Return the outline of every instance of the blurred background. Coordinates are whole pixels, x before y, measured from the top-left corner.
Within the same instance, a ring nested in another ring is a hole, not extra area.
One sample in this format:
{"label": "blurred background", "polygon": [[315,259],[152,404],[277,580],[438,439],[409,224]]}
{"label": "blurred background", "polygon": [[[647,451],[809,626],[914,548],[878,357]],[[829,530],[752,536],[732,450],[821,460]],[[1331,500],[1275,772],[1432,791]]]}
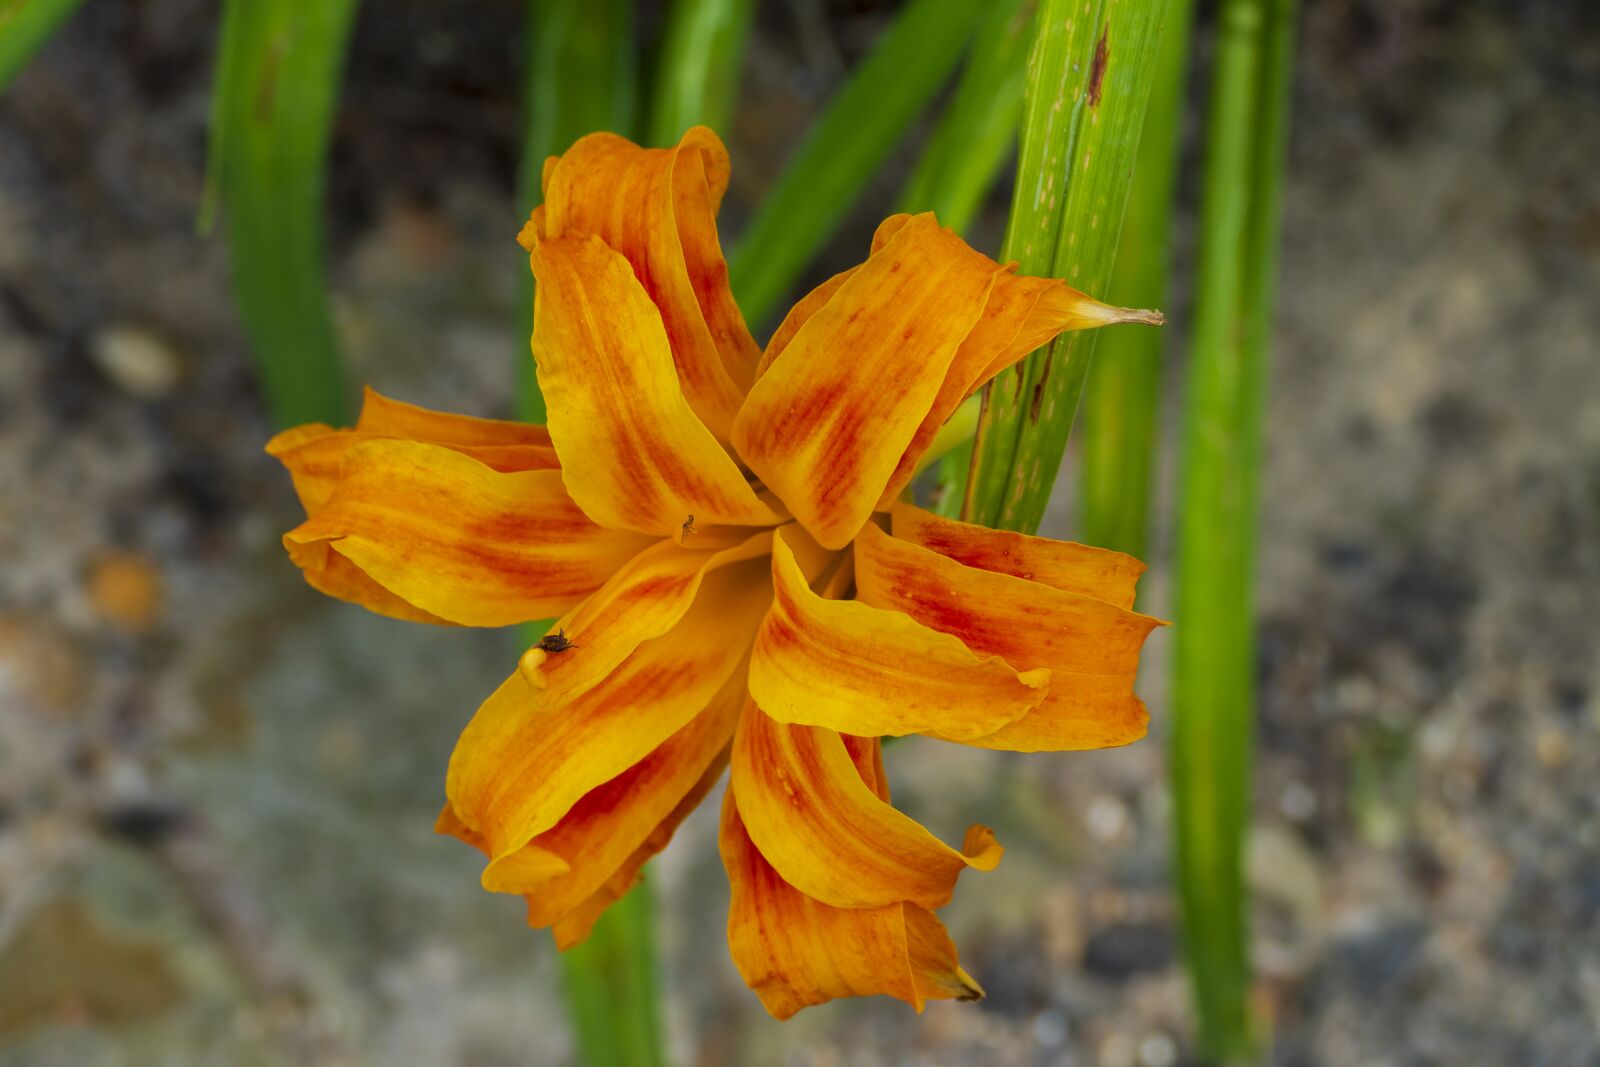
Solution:
{"label": "blurred background", "polygon": [[[321,598],[303,585],[277,540],[300,516],[286,475],[261,450],[271,428],[233,301],[222,238],[198,234],[218,15],[213,0],[88,0],[0,96],[0,1065],[568,1064],[572,1057],[549,936],[523,927],[521,902],[481,891],[477,854],[431,832],[453,738],[518,653],[516,634],[412,627]],[[1600,1064],[1600,307],[1600,15],[1588,0],[1307,0],[1302,10],[1266,437],[1259,560],[1259,748],[1249,848],[1257,1008],[1272,1026],[1265,1062],[1291,1067]],[[1152,739],[1121,751],[1023,757],[910,740],[888,754],[898,804],[950,840],[973,817],[994,823],[1009,851],[999,872],[964,881],[947,919],[986,1001],[911,1011],[885,999],[834,1003],[774,1025],[726,959],[726,890],[708,803],[656,864],[670,1050],[679,1065],[1175,1067],[1195,1059],[1170,880],[1165,747],[1170,630],[1152,638],[1143,690],[1154,712]],[[524,3],[373,0],[356,17],[336,113],[325,202],[333,325],[353,380],[431,407],[504,417],[513,411],[525,258],[516,245]],[[722,227],[736,234],[829,94],[875,39],[897,5],[871,0],[774,0],[759,5],[728,140],[735,164]],[[914,127],[804,281],[858,261],[908,173],[927,126]],[[1203,93],[1196,74],[1187,103],[1176,256],[1192,259],[1196,131]],[[1147,610],[1167,614],[1170,507],[1157,512]],[[978,248],[997,250],[1011,194],[1004,178],[968,232]],[[1160,481],[1170,485],[1183,346],[1173,345]],[[1075,533],[1070,456],[1043,532]],[[1182,325],[1189,299],[1182,269],[1167,310]],[[662,11],[642,5],[640,38],[661,32]]]}

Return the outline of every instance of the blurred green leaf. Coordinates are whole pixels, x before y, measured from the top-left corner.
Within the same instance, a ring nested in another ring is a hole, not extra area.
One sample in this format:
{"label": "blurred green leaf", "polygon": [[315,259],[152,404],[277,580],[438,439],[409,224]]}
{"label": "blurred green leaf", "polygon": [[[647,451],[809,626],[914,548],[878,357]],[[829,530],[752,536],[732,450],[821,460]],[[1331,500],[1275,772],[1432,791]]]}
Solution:
{"label": "blurred green leaf", "polygon": [[660,998],[658,987],[653,895],[649,883],[643,880],[604,913],[585,943],[562,954],[561,960],[568,1004],[585,1067],[661,1067],[668,1062],[661,1040]]}
{"label": "blurred green leaf", "polygon": [[81,4],[84,0],[0,0],[0,94],[8,88],[12,80],[33,55]]}
{"label": "blurred green leaf", "polygon": [[347,416],[348,395],[329,308],[322,219],[324,174],[342,64],[357,0],[226,0],[212,101],[208,190],[202,224],[208,224],[219,197],[225,213],[235,298],[255,357],[270,412],[279,426],[311,421],[341,423]]}
{"label": "blurred green leaf", "polygon": [[1221,1060],[1250,1055],[1248,917],[1243,854],[1251,788],[1256,663],[1253,588],[1267,337],[1274,293],[1294,29],[1294,0],[1226,0],[1219,14],[1204,160],[1197,290],[1182,438],[1176,598],[1172,756],[1177,871],[1189,968],[1204,1049]]}
{"label": "blurred green leaf", "polygon": [[672,6],[658,68],[647,142],[658,147],[675,144],[686,130],[695,125],[706,125],[725,138],[729,136],[731,118],[755,5],[753,0],[675,0]]}
{"label": "blurred green leaf", "polygon": [[[1084,399],[1080,477],[1081,530],[1084,541],[1141,557],[1145,556],[1159,415],[1162,357],[1170,328],[1166,330],[1113,329],[1099,340]],[[1167,302],[1172,240],[1171,233],[1179,155],[1179,127],[1184,108],[1192,9],[1192,0],[1170,0],[1121,239],[1106,299],[1121,306],[1162,308]]]}
{"label": "blurred green leaf", "polygon": [[[1056,276],[1091,294],[1104,294],[1113,262],[1157,53],[1165,0],[1042,0],[1029,65],[1017,182],[1002,260],[1019,260],[1022,273]],[[1039,526],[1055,480],[1099,329],[1067,333],[988,385],[964,515],[981,524],[1031,532]]]}
{"label": "blurred green leaf", "polygon": [[1031,42],[1035,0],[997,0],[969,52],[953,98],[942,114],[901,196],[899,210],[910,213],[933,211],[942,224],[964,234],[992,187],[1014,144],[1021,113],[1027,51]]}
{"label": "blurred green leaf", "polygon": [[798,276],[837,228],[869,178],[893,150],[912,121],[946,79],[976,28],[984,6],[977,0],[910,0],[820,115],[761,204],[733,254],[730,265],[734,291],[750,323],[761,323],[793,286]]}
{"label": "blurred green leaf", "polygon": [[[530,0],[529,11],[525,101],[526,127],[519,173],[519,216],[524,219],[542,200],[541,177],[545,159],[562,153],[586,133],[605,131],[634,136],[636,81],[636,44],[631,0]],[[518,413],[524,420],[542,424],[546,415],[529,346],[532,328],[533,280],[527,256],[511,244],[523,287],[517,322]],[[515,236],[516,227],[508,227],[508,241]]]}

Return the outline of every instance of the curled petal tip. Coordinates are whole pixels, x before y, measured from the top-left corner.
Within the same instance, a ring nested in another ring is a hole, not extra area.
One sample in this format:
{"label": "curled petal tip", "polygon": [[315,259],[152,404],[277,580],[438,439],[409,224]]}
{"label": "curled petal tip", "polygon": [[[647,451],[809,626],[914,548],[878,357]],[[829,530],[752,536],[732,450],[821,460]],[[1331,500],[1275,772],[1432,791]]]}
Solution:
{"label": "curled petal tip", "polygon": [[1152,309],[1133,309],[1104,306],[1099,310],[1104,323],[1111,324],[1135,323],[1156,326],[1164,325],[1166,320],[1163,312]]}
{"label": "curled petal tip", "polygon": [[524,680],[534,689],[546,689],[548,683],[541,669],[548,657],[548,653],[542,648],[535,646],[524,652],[518,663],[518,671]]}

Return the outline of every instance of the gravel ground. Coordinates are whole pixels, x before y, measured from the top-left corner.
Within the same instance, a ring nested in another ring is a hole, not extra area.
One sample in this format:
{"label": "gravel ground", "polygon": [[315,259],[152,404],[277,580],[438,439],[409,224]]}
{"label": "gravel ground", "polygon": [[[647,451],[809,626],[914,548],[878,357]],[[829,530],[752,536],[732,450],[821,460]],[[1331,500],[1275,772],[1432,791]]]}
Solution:
{"label": "gravel ground", "polygon": [[[481,893],[474,854],[430,832],[453,736],[516,654],[511,634],[413,628],[320,599],[300,584],[276,543],[297,512],[285,478],[259,449],[267,434],[215,239],[196,238],[214,11],[205,0],[90,3],[0,102],[0,607],[0,1065],[570,1063],[548,939],[524,931],[517,902]],[[1600,397],[1594,373],[1600,327],[1600,16],[1586,3],[1307,0],[1270,414],[1260,597],[1263,701],[1252,862],[1260,1007],[1274,1028],[1269,1063],[1295,1067],[1600,1065],[1600,611]],[[833,1004],[772,1025],[740,983],[721,944],[726,898],[708,807],[657,865],[675,1062],[716,1067],[998,1064],[1164,1067],[1194,1062],[1167,880],[1168,807],[1161,742],[1168,636],[1156,635],[1148,675],[1158,738],[1112,753],[1018,758],[913,740],[890,753],[898,802],[945,836],[983,817],[1009,845],[1000,871],[965,883],[948,916],[967,963],[990,991],[981,1006],[933,1005],[921,1019],[888,1000]],[[329,189],[338,325],[357,377],[405,399],[493,415],[509,406],[518,253],[511,244],[518,2],[483,0],[468,19],[424,0],[384,0],[358,26]],[[727,223],[736,227],[825,93],[883,20],[878,4],[765,4],[737,127]],[[857,259],[896,185],[888,173],[818,271]],[[1006,201],[1001,194],[978,232],[992,246]],[[1152,607],[1166,604],[1159,558]],[[1065,506],[1048,532],[1071,533]]]}

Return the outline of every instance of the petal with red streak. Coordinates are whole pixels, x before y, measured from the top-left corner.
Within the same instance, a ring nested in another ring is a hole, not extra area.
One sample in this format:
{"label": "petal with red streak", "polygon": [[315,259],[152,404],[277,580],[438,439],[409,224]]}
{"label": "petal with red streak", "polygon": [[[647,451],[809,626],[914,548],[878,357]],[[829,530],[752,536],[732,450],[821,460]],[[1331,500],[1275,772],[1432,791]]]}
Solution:
{"label": "petal with red streak", "polygon": [[533,687],[547,689],[555,699],[595,686],[642,643],[669,632],[690,608],[705,576],[718,568],[768,555],[772,538],[770,530],[752,535],[745,528],[727,528],[726,532],[708,533],[703,541],[697,534],[693,551],[671,541],[661,541],[630,559],[598,590],[550,628],[564,633],[577,650],[550,654],[537,645],[527,651],[519,662],[523,675]]}
{"label": "petal with red streak", "polygon": [[821,544],[830,548],[843,548],[870,516],[900,459],[935,400],[959,346],[978,321],[999,268],[926,215],[908,219],[884,245],[837,287],[825,304],[812,313],[752,389],[734,424],[733,442],[741,457]]}
{"label": "petal with red streak", "polygon": [[929,733],[945,737],[974,738],[989,734],[1028,713],[1045,698],[1049,670],[1019,672],[999,657],[977,654],[955,638],[923,625],[903,614],[852,601],[824,600],[811,590],[790,549],[784,531],[778,531],[773,554],[774,600],[757,636],[750,669],[750,694],[767,714],[781,722],[821,726],[841,732],[869,736]]}
{"label": "petal with red streak", "polygon": [[[525,847],[491,862],[483,874],[483,887],[495,892],[520,893],[528,897],[530,926],[550,926],[591,898],[640,849],[709,771],[727,749],[743,704],[743,681],[734,676],[713,699],[709,706],[635,765],[584,795],[555,826],[532,839]],[[560,870],[529,869],[520,859],[527,852],[548,854],[562,861]]]}
{"label": "petal with red streak", "polygon": [[[697,715],[743,666],[754,630],[772,595],[763,576],[764,559],[723,567],[704,579],[693,606],[670,632],[641,644],[599,684],[563,699],[530,686],[520,671],[512,674],[479,710],[458,741],[447,776],[447,794],[459,819],[482,837],[493,859],[514,851],[558,823],[585,794],[635,765]],[[582,647],[565,655],[583,655]]]}
{"label": "petal with red streak", "polygon": [[548,170],[543,234],[551,240],[570,233],[595,235],[626,258],[649,297],[660,310],[683,391],[689,405],[718,439],[724,441],[752,377],[758,350],[733,299],[714,221],[730,173],[726,149],[712,131],[696,126],[672,149],[645,149],[613,134],[599,133],[582,138]]}
{"label": "petal with red streak", "polygon": [[741,471],[685,400],[660,315],[624,258],[596,237],[573,234],[540,242],[531,256],[537,283],[533,343],[539,382],[549,410],[549,427],[571,496],[592,519],[602,525],[675,537],[689,514],[699,523],[770,525],[783,518],[761,502]]}
{"label": "petal with red streak", "polygon": [[[351,448],[332,496],[304,523],[284,536],[292,555],[303,568],[318,561],[314,545],[324,545],[388,593],[421,612],[463,625],[499,626],[559,614],[601,586],[609,575],[650,542],[639,534],[603,530],[590,522],[565,494],[560,471],[499,472],[446,447],[399,440],[373,440]],[[391,602],[365,599],[359,586],[347,586],[339,593],[382,612]]]}
{"label": "petal with red streak", "polygon": [[857,597],[865,603],[903,614],[959,639],[969,647],[1023,667],[1049,668],[1050,690],[1038,709],[984,737],[946,738],[981,747],[1029,751],[1101,748],[1129,743],[1145,735],[1148,713],[1133,691],[1142,644],[1160,622],[1105,601],[999,573],[976,569],[870,527],[855,543]]}
{"label": "petal with red streak", "polygon": [[606,882],[582,903],[564,915],[553,924],[552,931],[558,948],[564,951],[586,940],[599,916],[612,904],[620,900],[637,882],[646,863],[665,848],[680,825],[699,805],[711,791],[726,765],[727,753],[725,749],[702,775],[700,779],[671,812]]}
{"label": "petal with red streak", "polygon": [[1129,609],[1135,603],[1137,582],[1147,568],[1144,563],[1130,555],[1101,548],[989,528],[946,518],[908,504],[896,504],[891,510],[893,535],[969,566],[1033,581],[1064,591],[1081,593]]}
{"label": "petal with red streak", "polygon": [[835,908],[810,898],[786,882],[767,861],[746,832],[732,790],[725,797],[718,843],[730,879],[731,895],[728,932],[730,952],[743,978],[773,1016],[784,1020],[805,1007],[841,997],[886,994],[906,1002],[920,1012],[926,1001],[936,999],[981,999],[982,988],[959,966],[953,946],[936,917],[913,904],[896,904],[875,908]]}
{"label": "petal with red streak", "polygon": [[752,703],[741,718],[733,749],[731,783],[747,830],[765,857],[789,884],[812,898],[835,907],[866,908],[907,901],[932,909],[948,903],[960,873],[968,867],[991,871],[1003,852],[987,827],[972,826],[960,853],[944,844],[916,822],[877,796],[865,780],[840,735],[830,730],[775,722]]}

